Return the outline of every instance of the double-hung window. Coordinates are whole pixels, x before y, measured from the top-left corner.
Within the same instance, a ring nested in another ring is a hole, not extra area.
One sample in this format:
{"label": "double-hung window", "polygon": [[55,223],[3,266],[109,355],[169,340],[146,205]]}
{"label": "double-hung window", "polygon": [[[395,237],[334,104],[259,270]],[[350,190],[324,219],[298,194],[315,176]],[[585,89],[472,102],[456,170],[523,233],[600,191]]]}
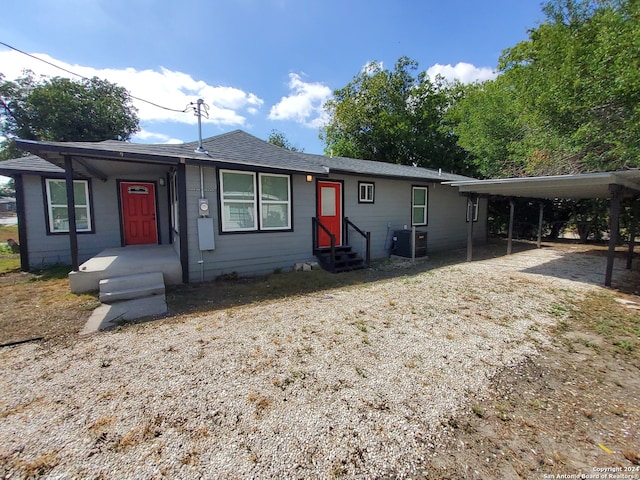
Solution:
{"label": "double-hung window", "polygon": [[223,232],[231,232],[285,230],[291,229],[291,192],[290,179],[289,175],[283,175],[225,170],[220,170],[220,177],[221,217]]}
{"label": "double-hung window", "polygon": [[416,186],[412,186],[412,225],[420,226],[427,225],[428,191],[428,187]]}
{"label": "double-hung window", "polygon": [[[66,183],[65,179],[45,179],[45,183],[48,223],[48,233],[69,233],[69,219],[67,198]],[[74,180],[74,193],[76,228],[76,232],[88,232],[92,231],[92,220],[90,204],[89,183],[87,180]]]}
{"label": "double-hung window", "polygon": [[264,174],[259,174],[260,202],[260,228],[264,230],[269,230],[290,229],[291,221],[290,194],[290,177],[286,175]]}
{"label": "double-hung window", "polygon": [[358,189],[359,193],[358,202],[361,203],[374,203],[374,183],[368,182],[358,182]]}

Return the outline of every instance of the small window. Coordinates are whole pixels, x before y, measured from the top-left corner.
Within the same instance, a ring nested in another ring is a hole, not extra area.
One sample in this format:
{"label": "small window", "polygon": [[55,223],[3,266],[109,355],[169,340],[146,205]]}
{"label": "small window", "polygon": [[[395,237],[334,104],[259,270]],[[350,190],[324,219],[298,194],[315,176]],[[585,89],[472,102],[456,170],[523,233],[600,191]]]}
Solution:
{"label": "small window", "polygon": [[470,212],[473,211],[473,222],[478,222],[479,202],[478,198],[475,198],[475,200],[468,198],[467,204],[466,215],[466,222],[470,222]]}
{"label": "small window", "polygon": [[359,198],[359,203],[374,203],[374,183],[362,182],[358,182]]}
{"label": "small window", "polygon": [[[69,219],[67,202],[66,181],[63,179],[46,179],[45,182],[47,205],[48,227],[49,233],[69,233]],[[76,232],[92,232],[92,219],[90,206],[89,183],[87,180],[74,180],[74,194],[76,226]]]}
{"label": "small window", "polygon": [[427,225],[428,190],[428,187],[412,186],[412,225],[420,226],[421,225]]}

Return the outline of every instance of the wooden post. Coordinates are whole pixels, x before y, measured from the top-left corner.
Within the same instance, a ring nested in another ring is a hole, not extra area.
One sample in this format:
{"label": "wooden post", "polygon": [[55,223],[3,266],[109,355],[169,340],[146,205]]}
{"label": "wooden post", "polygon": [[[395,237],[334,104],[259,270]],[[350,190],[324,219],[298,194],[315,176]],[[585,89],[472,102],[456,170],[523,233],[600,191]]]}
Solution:
{"label": "wooden post", "polygon": [[638,221],[638,206],[639,198],[637,197],[632,200],[631,205],[631,221],[629,231],[629,239],[627,257],[626,265],[626,269],[631,269],[632,267],[634,252],[635,243],[635,239],[637,231]]}
{"label": "wooden post", "polygon": [[507,255],[512,255],[513,239],[514,214],[515,210],[515,199],[510,199],[510,216],[509,221],[508,236]]}
{"label": "wooden post", "polygon": [[188,248],[187,221],[187,197],[186,174],[186,168],[184,159],[180,159],[180,162],[177,167],[177,195],[179,212],[178,219],[179,241],[179,248],[182,271],[182,282],[186,284],[189,283],[189,252]]}
{"label": "wooden post", "polygon": [[69,231],[69,236],[71,260],[71,265],[72,271],[77,272],[79,268],[78,253],[78,249],[75,208],[74,181],[73,162],[71,156],[67,155],[64,157],[65,163],[65,172],[67,204],[67,208]]}
{"label": "wooden post", "polygon": [[25,200],[25,192],[23,178],[22,174],[14,176],[15,184],[16,209],[18,224],[18,240],[20,247],[20,253],[21,271],[28,272],[30,268],[30,264],[28,250],[27,227]]}
{"label": "wooden post", "polygon": [[542,231],[543,223],[544,207],[544,203],[540,202],[539,205],[539,214],[538,231],[537,248],[541,248],[542,244]]}
{"label": "wooden post", "polygon": [[472,261],[473,251],[473,233],[474,205],[474,201],[477,200],[477,196],[471,195],[467,197],[467,211],[466,215],[468,220],[467,231],[467,262]]}
{"label": "wooden post", "polygon": [[622,187],[619,185],[610,185],[611,198],[610,203],[609,224],[610,236],[607,256],[607,260],[605,276],[605,286],[611,287],[612,282],[612,276],[615,257],[615,249],[618,242],[618,236],[619,220],[622,191]]}

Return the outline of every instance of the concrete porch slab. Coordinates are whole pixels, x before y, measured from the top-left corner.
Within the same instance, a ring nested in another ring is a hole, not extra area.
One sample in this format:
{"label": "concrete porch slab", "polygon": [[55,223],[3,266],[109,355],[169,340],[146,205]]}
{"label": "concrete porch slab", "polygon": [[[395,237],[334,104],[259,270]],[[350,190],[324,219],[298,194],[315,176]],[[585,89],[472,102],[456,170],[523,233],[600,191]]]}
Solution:
{"label": "concrete porch slab", "polygon": [[133,300],[129,300],[110,304],[103,304],[94,311],[80,333],[82,335],[93,333],[117,326],[119,320],[131,320],[154,315],[160,315],[167,312],[166,296],[163,294]]}
{"label": "concrete porch slab", "polygon": [[179,257],[172,245],[142,245],[107,249],[80,265],[78,272],[69,273],[70,288],[73,293],[80,293],[98,290],[100,280],[110,278],[142,273],[162,272],[165,285],[173,285],[182,283],[182,269]]}

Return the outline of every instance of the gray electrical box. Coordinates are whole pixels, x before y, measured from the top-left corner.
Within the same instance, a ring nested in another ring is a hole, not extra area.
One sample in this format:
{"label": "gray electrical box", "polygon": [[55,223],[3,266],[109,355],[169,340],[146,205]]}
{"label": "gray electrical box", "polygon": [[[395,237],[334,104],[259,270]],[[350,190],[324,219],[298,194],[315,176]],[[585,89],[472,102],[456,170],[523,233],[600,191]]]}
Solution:
{"label": "gray electrical box", "polygon": [[199,248],[200,251],[213,250],[215,249],[214,234],[214,223],[213,218],[209,217],[201,217],[197,219],[198,236]]}

